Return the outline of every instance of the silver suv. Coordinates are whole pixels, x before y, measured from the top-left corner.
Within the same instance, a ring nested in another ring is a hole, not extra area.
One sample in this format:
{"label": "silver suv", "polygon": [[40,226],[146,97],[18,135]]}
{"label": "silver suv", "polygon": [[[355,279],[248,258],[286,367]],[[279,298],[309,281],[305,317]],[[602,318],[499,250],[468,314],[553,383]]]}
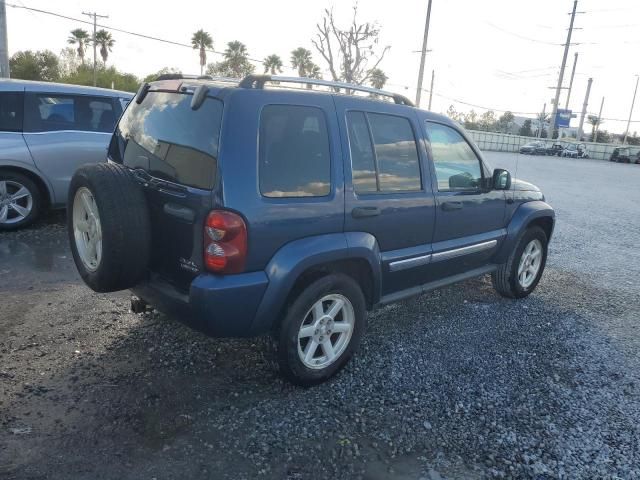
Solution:
{"label": "silver suv", "polygon": [[71,85],[17,80],[1,80],[0,85],[0,230],[16,229],[33,222],[45,207],[65,207],[70,179],[79,165],[104,161],[107,149],[115,124],[132,95],[121,91]]}

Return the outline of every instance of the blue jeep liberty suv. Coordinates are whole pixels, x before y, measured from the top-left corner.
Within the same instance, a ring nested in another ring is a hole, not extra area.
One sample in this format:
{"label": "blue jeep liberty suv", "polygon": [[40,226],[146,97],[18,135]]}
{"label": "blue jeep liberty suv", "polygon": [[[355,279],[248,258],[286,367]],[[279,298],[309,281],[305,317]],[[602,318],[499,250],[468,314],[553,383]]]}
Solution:
{"label": "blue jeep liberty suv", "polygon": [[80,168],[71,181],[68,203],[68,229],[74,261],[85,283],[98,292],[131,289],[139,299],[133,307],[149,304],[213,336],[243,336],[273,334],[281,373],[296,385],[311,385],[324,381],[341,369],[355,352],[365,330],[367,310],[473,277],[491,274],[495,288],[503,297],[522,298],[533,292],[543,272],[555,216],[538,187],[513,179],[505,169],[490,170],[478,150],[458,124],[443,116],[417,109],[404,96],[365,87],[313,79],[252,74],[240,81],[171,75],[143,85],[120,119],[110,143],[107,162]]}

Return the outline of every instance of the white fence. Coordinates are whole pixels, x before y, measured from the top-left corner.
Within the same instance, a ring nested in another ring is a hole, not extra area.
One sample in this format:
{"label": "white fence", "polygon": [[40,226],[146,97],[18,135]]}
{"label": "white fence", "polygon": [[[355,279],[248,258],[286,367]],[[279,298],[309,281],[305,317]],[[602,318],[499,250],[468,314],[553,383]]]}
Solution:
{"label": "white fence", "polygon": [[[539,139],[532,137],[522,136],[502,133],[468,130],[471,137],[481,150],[508,152],[518,152],[520,147],[525,144],[538,140],[545,141],[548,147],[553,143],[559,143],[565,146],[571,143],[578,143],[573,139],[569,140],[565,139],[556,139],[552,141],[548,139]],[[600,160],[609,160],[611,154],[615,148],[622,145],[589,142],[581,142],[585,145],[588,152],[589,158]],[[631,147],[631,154],[635,155],[639,148],[637,147]]]}

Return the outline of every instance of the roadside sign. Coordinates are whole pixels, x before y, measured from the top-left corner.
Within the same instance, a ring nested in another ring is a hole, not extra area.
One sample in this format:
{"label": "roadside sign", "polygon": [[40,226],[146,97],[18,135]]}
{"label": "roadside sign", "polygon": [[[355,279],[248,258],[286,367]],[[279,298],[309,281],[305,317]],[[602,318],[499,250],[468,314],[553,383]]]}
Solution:
{"label": "roadside sign", "polygon": [[568,128],[570,124],[570,119],[575,118],[572,114],[572,110],[562,109],[557,109],[556,122],[555,128]]}

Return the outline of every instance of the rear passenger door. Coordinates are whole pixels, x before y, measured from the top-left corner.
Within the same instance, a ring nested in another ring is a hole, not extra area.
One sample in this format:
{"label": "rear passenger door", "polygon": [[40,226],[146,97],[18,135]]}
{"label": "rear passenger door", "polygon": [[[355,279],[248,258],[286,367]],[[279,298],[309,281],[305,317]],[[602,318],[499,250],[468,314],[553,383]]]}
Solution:
{"label": "rear passenger door", "polygon": [[429,171],[425,168],[426,154],[415,115],[410,107],[336,96],[335,100],[343,134],[343,150],[345,154],[345,231],[368,232],[376,238],[382,257],[382,294],[387,295],[427,283],[429,275],[428,267],[435,216]]}
{"label": "rear passenger door", "polygon": [[[25,165],[31,167],[34,165],[22,135],[23,123],[23,113],[24,91],[23,86],[19,91],[15,90],[0,91],[0,166],[16,166]],[[21,88],[13,85],[2,85],[0,88]]]}
{"label": "rear passenger door", "polygon": [[105,161],[108,145],[115,123],[122,109],[116,98],[95,96],[37,92],[26,92],[25,97],[25,110],[24,137],[37,167],[49,180],[54,191],[55,203],[65,203],[68,186],[72,175],[81,164]]}
{"label": "rear passenger door", "polygon": [[505,215],[506,199],[504,190],[492,190],[491,173],[464,135],[456,127],[433,121],[425,121],[425,126],[435,178],[434,187],[436,194],[436,224],[433,241],[432,271],[435,278],[441,278],[481,267],[488,262],[497,249],[505,234]]}

